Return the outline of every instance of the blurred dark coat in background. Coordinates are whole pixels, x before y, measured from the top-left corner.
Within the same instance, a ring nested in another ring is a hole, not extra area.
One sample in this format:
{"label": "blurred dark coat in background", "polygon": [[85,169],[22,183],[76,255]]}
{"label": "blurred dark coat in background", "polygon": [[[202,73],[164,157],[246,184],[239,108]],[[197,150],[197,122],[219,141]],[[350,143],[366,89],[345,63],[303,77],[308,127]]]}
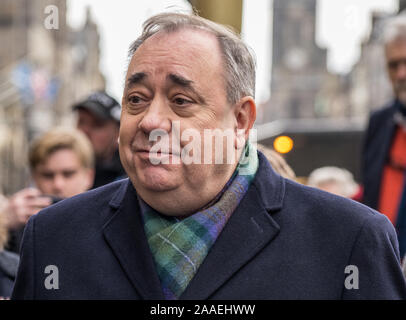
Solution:
{"label": "blurred dark coat in background", "polygon": [[[389,154],[397,127],[395,119],[395,114],[403,109],[399,102],[395,100],[383,108],[372,113],[369,122],[368,128],[365,135],[364,142],[364,146],[362,154],[362,182],[364,190],[363,199],[363,203],[372,208],[378,210],[384,169],[389,160]],[[402,258],[406,252],[406,229],[403,225],[402,218],[399,211],[397,215],[395,226],[400,245],[400,254]]]}

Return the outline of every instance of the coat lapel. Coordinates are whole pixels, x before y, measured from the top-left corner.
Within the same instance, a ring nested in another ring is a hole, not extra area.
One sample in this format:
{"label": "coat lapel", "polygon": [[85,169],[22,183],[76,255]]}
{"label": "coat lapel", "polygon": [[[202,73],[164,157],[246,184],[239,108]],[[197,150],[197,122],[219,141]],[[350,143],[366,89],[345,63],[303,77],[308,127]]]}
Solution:
{"label": "coat lapel", "polygon": [[[275,173],[263,155],[259,153],[259,169],[253,182],[237,209],[230,218],[225,227],[196,274],[180,298],[185,299],[207,299],[245,264],[262,250],[279,232],[279,226],[270,215],[271,211],[279,210],[282,206],[284,191],[284,179]],[[103,231],[105,239],[114,253],[131,282],[143,299],[164,299],[160,283],[145,234],[135,190],[128,180],[111,200],[110,205],[117,211],[105,225]]]}
{"label": "coat lapel", "polygon": [[144,231],[143,224],[135,191],[128,179],[128,183],[124,184],[109,204],[117,210],[113,217],[105,224],[103,232],[105,239],[119,261],[124,271],[137,291],[143,299],[164,299],[158,276],[156,271],[155,266]]}
{"label": "coat lapel", "polygon": [[230,218],[221,234],[211,249],[194,277],[180,298],[183,299],[207,299],[224,283],[230,278],[245,264],[261,251],[279,232],[279,225],[273,220],[268,211],[281,209],[284,192],[284,180],[273,172],[269,164],[262,154],[259,154],[260,166],[255,179],[245,196],[236,210]]}

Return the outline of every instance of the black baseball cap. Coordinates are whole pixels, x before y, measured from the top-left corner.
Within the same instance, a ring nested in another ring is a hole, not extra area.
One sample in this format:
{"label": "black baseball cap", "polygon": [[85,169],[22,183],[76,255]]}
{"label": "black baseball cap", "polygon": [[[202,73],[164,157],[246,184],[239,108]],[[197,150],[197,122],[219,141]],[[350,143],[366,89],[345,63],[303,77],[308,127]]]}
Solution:
{"label": "black baseball cap", "polygon": [[88,110],[94,114],[98,117],[104,120],[113,120],[119,123],[120,122],[121,106],[115,99],[103,91],[98,91],[91,94],[84,100],[78,103],[73,106],[73,110],[84,109]]}

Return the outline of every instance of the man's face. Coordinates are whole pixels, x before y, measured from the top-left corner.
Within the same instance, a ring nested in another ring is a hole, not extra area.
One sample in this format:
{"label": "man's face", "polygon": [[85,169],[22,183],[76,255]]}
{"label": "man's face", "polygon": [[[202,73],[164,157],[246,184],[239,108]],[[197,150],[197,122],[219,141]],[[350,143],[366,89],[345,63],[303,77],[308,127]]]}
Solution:
{"label": "man's face", "polygon": [[[172,147],[172,141],[180,141],[172,132],[178,132],[178,138],[187,130],[192,129],[202,137],[202,150],[208,141],[203,139],[205,129],[215,129],[236,131],[237,122],[233,107],[227,102],[223,66],[219,44],[214,36],[203,31],[181,30],[173,33],[157,33],[142,44],[133,56],[128,69],[123,97],[120,133],[120,157],[126,171],[141,197],[156,209],[169,215],[180,214],[201,207],[214,197],[232,174],[235,164],[195,164],[185,164],[180,157],[182,150],[192,139],[179,142],[180,147]],[[169,151],[160,153],[161,159],[169,160],[170,164],[152,165],[149,151],[155,142],[149,140],[150,134],[154,129],[167,133],[170,141]],[[223,143],[223,155],[226,155],[227,143]],[[180,126],[175,126],[176,121]]]}
{"label": "man's face", "polygon": [[394,92],[397,98],[406,106],[406,40],[397,40],[393,42],[386,45],[386,57],[388,73],[393,87]]}
{"label": "man's face", "polygon": [[96,116],[92,113],[85,109],[78,109],[78,121],[77,125],[78,129],[85,133],[89,139],[93,146],[96,157],[100,158],[104,158],[110,156],[116,150],[118,146],[117,141],[118,137],[119,129],[118,125],[112,120],[103,120]]}
{"label": "man's face", "polygon": [[78,156],[71,149],[60,149],[50,154],[44,162],[37,165],[37,166],[32,173],[34,181],[39,190],[44,194],[65,198],[70,197],[83,192],[89,189],[93,183],[94,173],[93,169],[88,169],[82,166]]}

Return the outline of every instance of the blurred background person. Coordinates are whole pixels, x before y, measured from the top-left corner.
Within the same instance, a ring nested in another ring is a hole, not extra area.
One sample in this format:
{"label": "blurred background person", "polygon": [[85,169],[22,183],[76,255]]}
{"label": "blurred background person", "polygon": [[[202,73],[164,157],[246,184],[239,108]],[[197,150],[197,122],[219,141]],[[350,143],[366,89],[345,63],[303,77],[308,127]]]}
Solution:
{"label": "blurred background person", "polygon": [[[405,182],[406,162],[406,48],[406,14],[400,14],[399,16],[389,19],[386,24],[383,35],[383,42],[385,54],[387,71],[391,82],[394,95],[393,100],[381,109],[371,114],[367,131],[365,137],[365,142],[362,155],[364,195],[363,202],[367,205],[385,214],[396,227],[400,201]],[[400,238],[406,235],[398,234]]]}
{"label": "blurred background person", "polygon": [[336,167],[327,166],[316,169],[312,171],[308,178],[307,185],[313,187],[335,194],[344,197],[352,199],[357,193],[359,189],[358,184],[354,180],[353,176],[348,170]]}
{"label": "blurred background person", "polygon": [[120,122],[121,106],[116,100],[105,92],[101,91],[97,91],[88,96],[86,99],[74,105],[73,108],[77,113],[78,118],[77,125],[78,129],[85,133],[92,143],[96,159],[95,168],[95,176],[93,188],[95,188],[114,181],[126,176],[125,172],[120,161],[118,149],[118,139]]}
{"label": "blurred background person", "polygon": [[9,198],[3,208],[2,212],[7,220],[7,225],[10,231],[10,240],[7,246],[10,251],[18,252],[21,238],[24,227],[29,218],[43,208],[48,206],[62,199],[74,196],[87,190],[93,185],[94,173],[94,156],[92,146],[86,136],[78,130],[73,128],[58,127],[49,131],[35,139],[31,145],[29,152],[29,165],[31,174],[35,187],[24,189],[16,193]]}
{"label": "blurred background person", "polygon": [[273,169],[282,176],[289,179],[294,180],[296,179],[296,176],[293,170],[287,163],[283,157],[277,152],[270,148],[262,144],[257,144],[257,149],[262,152],[270,163]]}
{"label": "blurred background person", "polygon": [[[6,224],[6,220],[4,215],[0,215],[0,300],[4,299],[8,299],[11,295],[12,290],[17,271],[19,259],[18,255],[14,253],[4,250],[4,247],[7,241],[8,234]],[[0,210],[6,205],[7,201],[6,197],[0,197]]]}

